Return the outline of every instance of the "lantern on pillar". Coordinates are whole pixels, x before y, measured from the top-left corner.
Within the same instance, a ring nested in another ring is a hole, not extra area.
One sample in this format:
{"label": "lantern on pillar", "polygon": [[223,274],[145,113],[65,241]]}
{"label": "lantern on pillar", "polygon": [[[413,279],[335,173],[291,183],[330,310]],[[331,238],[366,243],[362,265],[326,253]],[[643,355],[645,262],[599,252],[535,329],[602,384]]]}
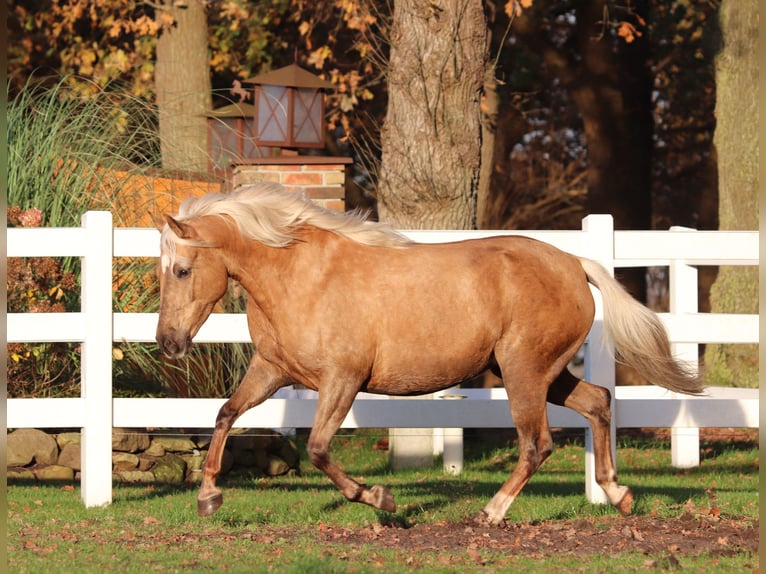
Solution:
{"label": "lantern on pillar", "polygon": [[294,64],[287,66],[244,81],[255,86],[253,140],[256,145],[277,148],[323,148],[325,139],[324,103],[324,90],[335,88],[333,84],[318,77]]}
{"label": "lantern on pillar", "polygon": [[218,108],[208,113],[208,147],[211,171],[230,169],[231,164],[244,160],[258,158],[264,155],[259,149],[253,137],[253,129],[254,105],[245,103],[235,103]]}

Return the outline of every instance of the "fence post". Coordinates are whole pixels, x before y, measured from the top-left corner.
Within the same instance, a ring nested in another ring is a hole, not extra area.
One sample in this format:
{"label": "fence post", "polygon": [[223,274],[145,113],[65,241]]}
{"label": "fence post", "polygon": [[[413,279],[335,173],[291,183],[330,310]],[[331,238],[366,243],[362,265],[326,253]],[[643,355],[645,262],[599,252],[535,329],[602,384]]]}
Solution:
{"label": "fence post", "polygon": [[[613,354],[604,340],[603,311],[603,301],[597,289],[591,288],[594,294],[595,310],[594,322],[585,346],[585,380],[606,388],[610,391],[612,398],[610,407],[612,414],[610,431],[612,456],[616,465],[616,425],[615,392],[615,374]],[[582,229],[586,234],[585,256],[600,262],[610,273],[614,273],[614,231],[613,220],[610,215],[589,215],[582,220]],[[585,431],[585,477],[586,497],[591,503],[600,504],[609,503],[606,495],[596,481],[593,435],[591,428],[587,427]]]}
{"label": "fence post", "polygon": [[81,309],[85,323],[85,334],[81,352],[81,394],[85,407],[85,421],[82,430],[81,465],[81,495],[86,507],[101,506],[112,502],[112,344],[112,271],[113,237],[112,216],[110,212],[89,211],[83,215],[81,220],[86,236],[86,251],[82,259],[82,294]]}
{"label": "fence post", "polygon": [[[671,314],[698,313],[698,272],[696,268],[687,264],[683,261],[673,259],[669,264],[669,310]],[[675,427],[671,427],[671,454],[672,466],[676,468],[690,468],[699,466],[700,461],[699,446],[699,428]],[[697,343],[672,343],[671,348],[675,357],[693,367],[698,367],[699,357],[699,349]],[[670,231],[694,232],[693,229],[673,226]]]}
{"label": "fence post", "polygon": [[[393,471],[416,468],[429,468],[433,466],[434,460],[434,429],[430,428],[408,427],[389,428],[389,461]],[[399,400],[434,399],[433,393],[422,396],[390,396],[389,400]]]}

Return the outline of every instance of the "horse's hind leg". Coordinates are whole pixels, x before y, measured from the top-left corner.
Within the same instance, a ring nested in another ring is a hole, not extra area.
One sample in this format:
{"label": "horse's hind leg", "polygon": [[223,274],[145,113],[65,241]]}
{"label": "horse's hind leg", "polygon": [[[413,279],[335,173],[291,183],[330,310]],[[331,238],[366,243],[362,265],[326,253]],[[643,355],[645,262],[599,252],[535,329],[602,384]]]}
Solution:
{"label": "horse's hind leg", "polygon": [[565,369],[554,382],[548,392],[548,401],[554,404],[565,406],[574,410],[586,418],[592,428],[595,460],[596,481],[605,492],[610,502],[622,515],[630,514],[634,497],[627,486],[619,486],[611,449],[610,431],[611,411],[610,407],[611,395],[608,389],[578,379]]}
{"label": "horse's hind leg", "polygon": [[353,402],[356,392],[352,385],[344,386],[340,383],[334,381],[320,389],[314,424],[310,434],[307,446],[307,453],[312,463],[329,477],[347,500],[354,502],[361,502],[375,508],[395,513],[396,507],[393,496],[387,488],[377,485],[368,489],[352,479],[337,465],[329,457],[329,446],[332,438],[343,421]]}
{"label": "horse's hind leg", "polygon": [[491,524],[501,524],[510,506],[531,477],[552,451],[552,440],[548,424],[546,405],[546,385],[531,376],[515,378],[510,385],[505,383],[510,402],[510,408],[518,434],[519,448],[519,459],[511,475],[475,519],[478,522],[487,522]]}
{"label": "horse's hind leg", "polygon": [[203,476],[198,498],[198,514],[203,517],[213,514],[223,503],[222,493],[216,486],[216,480],[220,472],[223,453],[228,435],[235,421],[247,410],[261,403],[289,381],[278,369],[265,361],[256,353],[252,359],[243,380],[230,399],[225,402],[217,415],[215,427],[203,469]]}

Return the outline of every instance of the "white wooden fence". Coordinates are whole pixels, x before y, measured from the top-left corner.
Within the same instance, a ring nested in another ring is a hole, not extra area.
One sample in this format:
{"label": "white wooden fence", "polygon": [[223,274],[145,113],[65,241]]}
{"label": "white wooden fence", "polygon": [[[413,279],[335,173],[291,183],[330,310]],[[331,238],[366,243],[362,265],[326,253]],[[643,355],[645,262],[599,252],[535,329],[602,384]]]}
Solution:
{"label": "white wooden fence", "polygon": [[[7,230],[7,257],[78,256],[82,258],[82,305],[80,313],[32,314],[9,314],[7,318],[7,342],[82,342],[82,381],[80,398],[9,399],[7,403],[7,428],[82,428],[82,497],[87,507],[111,503],[111,436],[113,427],[212,427],[223,399],[117,398],[112,397],[112,345],[114,341],[153,342],[158,315],[146,313],[112,313],[112,265],[114,257],[158,257],[160,236],[155,229],[115,229],[109,212],[89,212],[83,216],[81,228],[15,228]],[[419,242],[438,242],[505,234],[527,235],[542,240],[572,253],[596,259],[612,271],[616,267],[670,266],[670,313],[662,315],[677,355],[696,362],[699,343],[758,343],[758,316],[697,313],[697,265],[758,265],[758,232],[712,232],[675,229],[668,231],[614,231],[611,216],[593,215],[583,219],[582,231],[414,231],[405,233]],[[602,342],[601,298],[594,288],[598,314],[585,347],[586,378],[613,391],[613,435],[616,427],[672,427],[672,463],[677,466],[695,466],[699,460],[699,427],[758,427],[758,389],[709,388],[708,397],[683,397],[656,387],[614,387],[614,362]],[[445,459],[456,456],[462,462],[461,428],[508,428],[513,426],[504,389],[462,389],[445,393],[463,395],[466,400],[436,400],[432,398],[387,402],[387,398],[361,394],[344,422],[344,428],[448,427],[458,433],[444,432]],[[269,400],[242,416],[236,426],[262,428],[311,427],[317,397],[308,391],[291,391]],[[595,485],[592,443],[585,419],[567,409],[549,405],[550,424],[555,427],[581,427],[586,429],[585,483],[587,497],[594,502],[606,502],[602,491]],[[196,335],[195,342],[235,342],[250,341],[242,315],[214,314]]]}

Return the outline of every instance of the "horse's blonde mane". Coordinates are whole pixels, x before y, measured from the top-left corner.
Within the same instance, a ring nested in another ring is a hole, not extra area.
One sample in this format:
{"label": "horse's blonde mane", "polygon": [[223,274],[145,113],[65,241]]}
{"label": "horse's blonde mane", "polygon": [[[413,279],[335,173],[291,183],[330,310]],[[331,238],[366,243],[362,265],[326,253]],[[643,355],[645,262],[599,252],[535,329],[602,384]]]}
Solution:
{"label": "horse's blonde mane", "polygon": [[[212,193],[196,198],[187,198],[182,202],[174,219],[184,221],[209,215],[228,216],[233,220],[241,234],[271,247],[285,247],[295,242],[300,227],[308,225],[329,231],[365,245],[398,247],[410,244],[409,240],[386,224],[370,221],[365,214],[358,211],[339,213],[318,206],[301,193],[289,192],[279,183],[263,182],[241,187],[229,193]],[[163,269],[172,264],[175,252],[175,244],[182,241],[170,229],[166,223],[162,232],[161,244]]]}

